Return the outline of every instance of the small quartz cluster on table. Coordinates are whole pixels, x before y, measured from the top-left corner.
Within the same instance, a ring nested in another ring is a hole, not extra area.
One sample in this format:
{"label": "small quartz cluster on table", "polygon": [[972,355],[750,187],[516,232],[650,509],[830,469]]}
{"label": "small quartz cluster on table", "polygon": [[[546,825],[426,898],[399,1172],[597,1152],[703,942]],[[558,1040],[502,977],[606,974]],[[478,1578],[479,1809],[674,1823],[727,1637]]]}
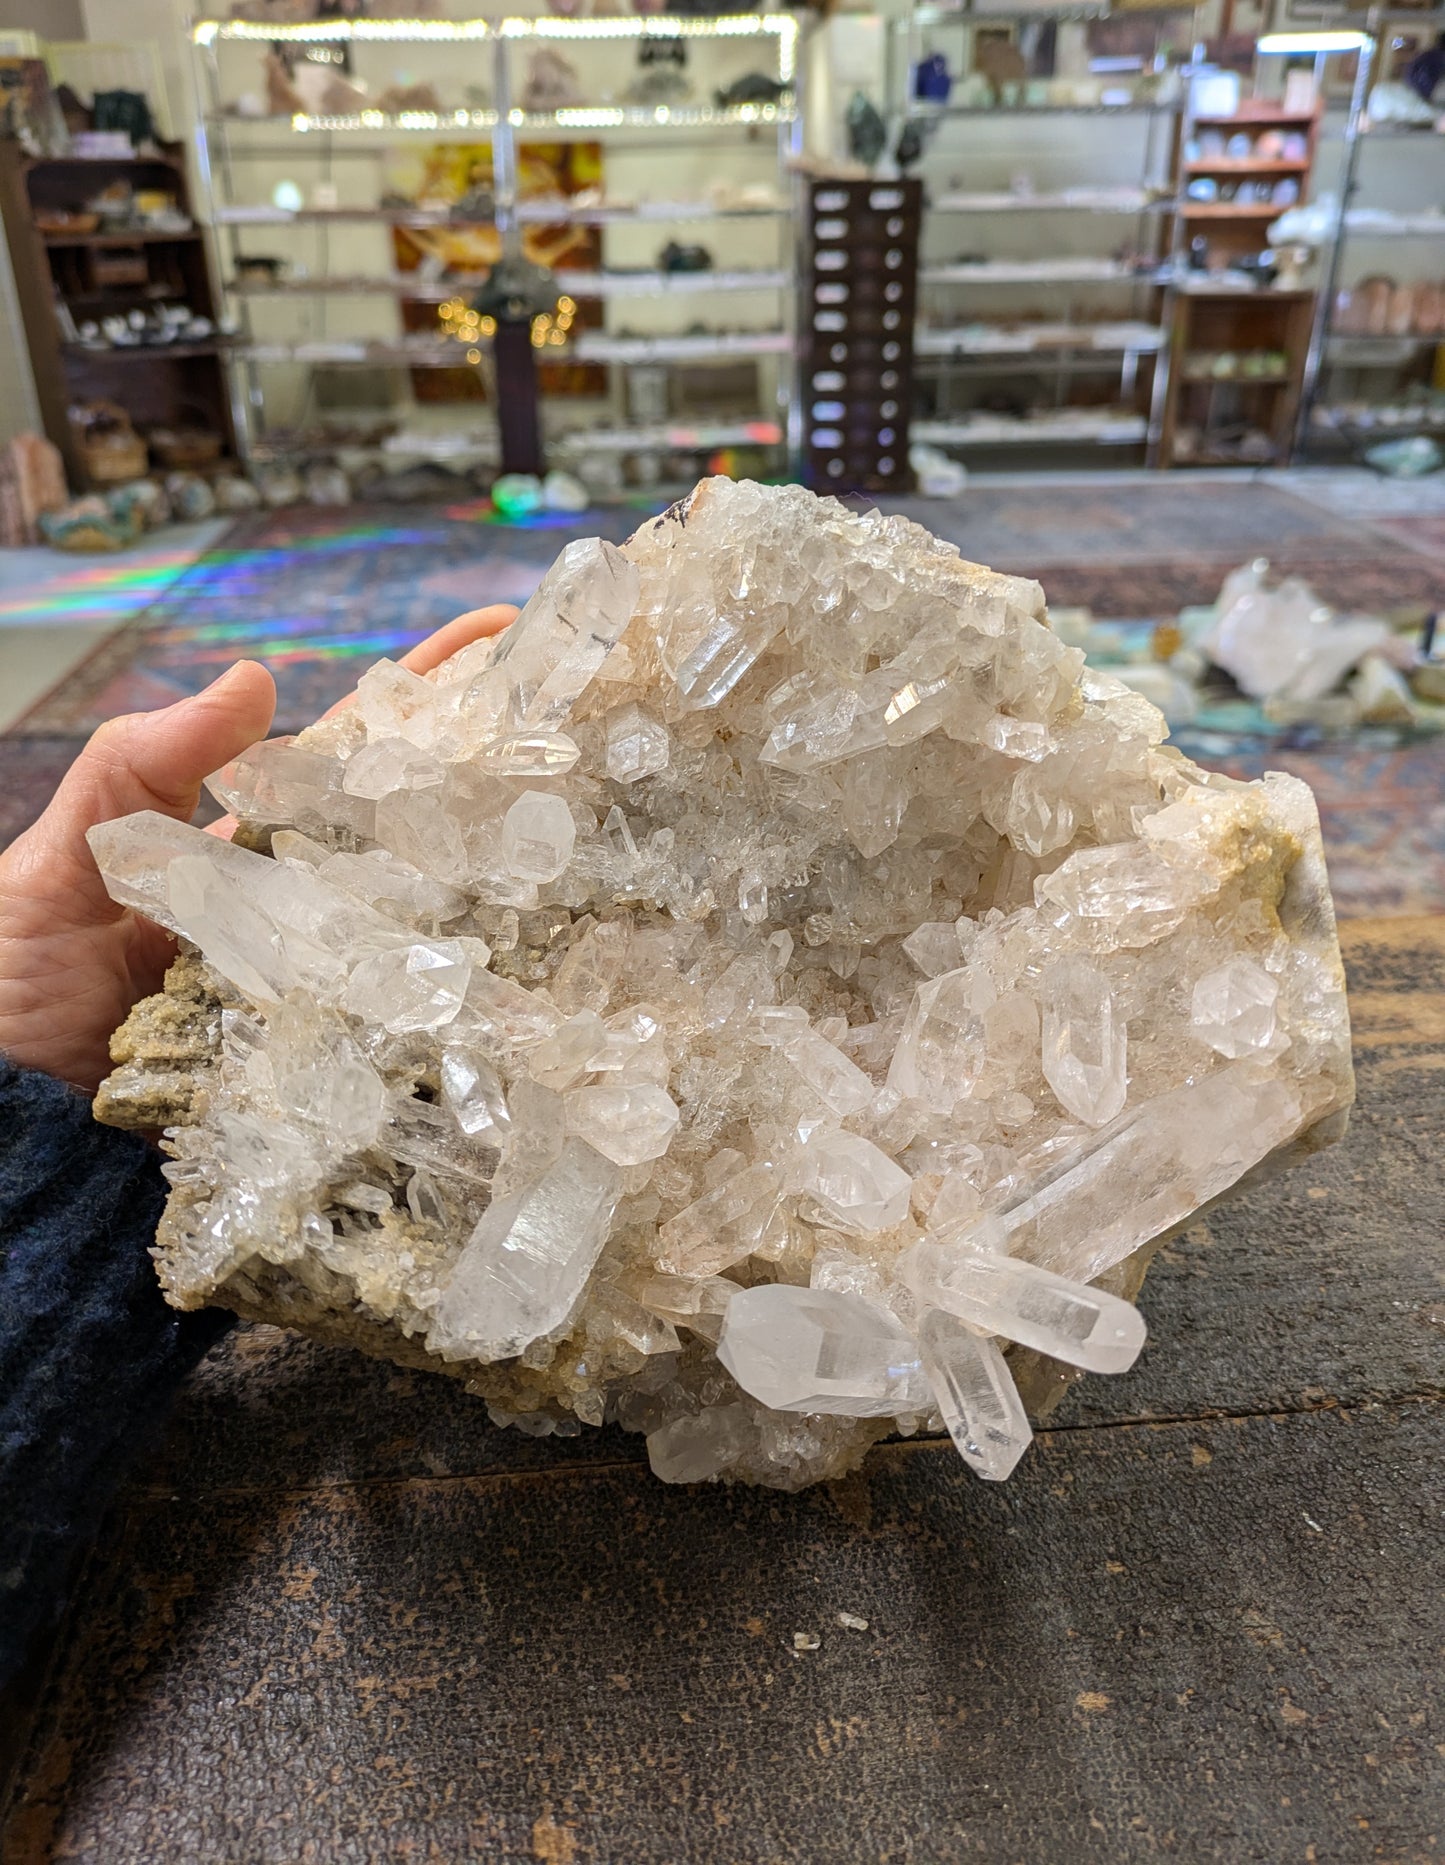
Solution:
{"label": "small quartz cluster on table", "polygon": [[464,1379],[496,1419],[542,1435],[612,1422],[646,1433],[653,1469],[670,1481],[731,1477],[792,1487],[845,1472],[883,1434],[946,1428],[973,1470],[1002,1478],[1028,1445],[1029,1421],[1077,1370],[1123,1371],[1145,1338],[1132,1297],[1156,1242],[1254,1170],[1335,1137],[1352,1093],[1343,979],[1312,798],[1282,775],[1247,785],[1202,771],[1166,745],[1161,715],[1053,634],[1038,584],[981,569],[912,523],[784,488],[711,479],[620,547],[571,543],[514,625],[422,678],[384,661],[363,676],[355,704],[298,737],[259,744],[210,783],[240,824],[234,843],[146,814],[94,830],[91,843],[112,895],[181,936],[164,995],[144,1001],[117,1034],[99,1117],[166,1131],[171,1196],[155,1249],[164,1290],[182,1308],[212,1303]]}

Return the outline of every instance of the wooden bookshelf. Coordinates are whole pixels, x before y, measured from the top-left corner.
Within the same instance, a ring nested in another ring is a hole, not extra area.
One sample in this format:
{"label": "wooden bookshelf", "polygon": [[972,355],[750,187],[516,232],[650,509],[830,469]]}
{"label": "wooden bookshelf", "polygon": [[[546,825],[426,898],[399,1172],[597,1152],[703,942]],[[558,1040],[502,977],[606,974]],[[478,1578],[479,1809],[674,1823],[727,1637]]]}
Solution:
{"label": "wooden bookshelf", "polygon": [[[1283,465],[1288,459],[1299,407],[1315,294],[1306,290],[1218,290],[1176,293],[1169,336],[1174,361],[1165,402],[1161,438],[1161,463],[1179,466],[1261,464]],[[1228,353],[1241,358],[1264,351],[1284,356],[1285,368],[1253,374],[1243,367],[1225,375],[1194,367],[1190,358]],[[1268,461],[1240,452],[1236,440],[1225,440],[1246,430],[1266,436],[1272,451]],[[1187,448],[1180,443],[1185,429],[1199,435],[1199,442]]]}
{"label": "wooden bookshelf", "polygon": [[[65,303],[77,324],[163,303],[182,303],[214,323],[219,312],[203,234],[196,226],[177,232],[143,227],[89,231],[44,231],[36,214],[82,211],[97,192],[122,179],[134,189],[164,189],[184,215],[192,213],[179,144],[129,159],[29,158],[12,142],[0,141],[0,207],[45,434],[61,449],[73,488],[89,491],[90,482],[69,409],[80,401],[107,400],[124,407],[138,430],[203,425],[223,435],[223,458],[236,452],[223,364],[223,339],[101,349],[66,342],[56,309]],[[101,254],[136,251],[136,277],[127,283],[106,283],[98,263]]]}

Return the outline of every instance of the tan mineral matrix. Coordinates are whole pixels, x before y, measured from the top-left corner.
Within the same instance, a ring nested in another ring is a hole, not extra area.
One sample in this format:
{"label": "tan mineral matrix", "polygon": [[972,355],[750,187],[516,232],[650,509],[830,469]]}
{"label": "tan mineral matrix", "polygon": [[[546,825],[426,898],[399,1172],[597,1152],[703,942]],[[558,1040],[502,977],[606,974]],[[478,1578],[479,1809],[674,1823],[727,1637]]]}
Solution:
{"label": "tan mineral matrix", "polygon": [[464,1379],[496,1419],[544,1435],[612,1421],[646,1433],[653,1468],[665,1479],[739,1478],[791,1488],[848,1470],[882,1434],[944,1428],[980,1476],[1005,1477],[1029,1443],[1028,1417],[1071,1370],[1123,1371],[1145,1338],[1133,1295],[1152,1245],[1256,1168],[1336,1137],[1352,1093],[1344,984],[1313,801],[1286,775],[1244,784],[1201,770],[1166,745],[1163,717],[1052,634],[1039,585],[972,565],[915,524],[787,488],[711,479],[623,545],[571,543],[512,628],[421,678],[385,661],[363,676],[355,706],[291,740],[258,745],[210,783],[242,825],[234,844],[149,814],[106,825],[91,840],[112,895],[174,930],[185,944],[166,986],[118,1031],[100,1118],[167,1129],[169,1201],[154,1255],[168,1299],[182,1308],[214,1303]]}

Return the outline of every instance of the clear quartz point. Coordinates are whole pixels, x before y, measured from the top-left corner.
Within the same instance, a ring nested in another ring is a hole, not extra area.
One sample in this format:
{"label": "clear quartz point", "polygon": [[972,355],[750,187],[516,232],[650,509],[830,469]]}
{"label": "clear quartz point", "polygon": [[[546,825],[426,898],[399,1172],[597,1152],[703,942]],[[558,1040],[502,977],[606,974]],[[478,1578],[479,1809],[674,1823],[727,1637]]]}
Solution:
{"label": "clear quartz point", "polygon": [[1027,1262],[927,1240],[912,1246],[900,1262],[899,1273],[920,1302],[942,1310],[976,1327],[1095,1373],[1112,1374],[1125,1372],[1137,1357],[1147,1336],[1143,1318],[1132,1304],[1096,1288],[1074,1282]]}
{"label": "clear quartz point", "polygon": [[562,1091],[572,1087],[590,1069],[598,1065],[609,1042],[609,1033],[595,1011],[583,1010],[559,1025],[550,1035],[531,1049],[527,1058],[527,1068],[534,1079],[553,1090]]}
{"label": "clear quartz point", "polygon": [[861,1136],[839,1130],[817,1129],[799,1151],[793,1182],[797,1190],[810,1196],[824,1212],[828,1221],[849,1232],[869,1234],[891,1229],[907,1217],[911,1188],[911,1177],[874,1143]]}
{"label": "clear quartz point", "polygon": [[216,870],[244,885],[250,878],[258,878],[266,865],[264,859],[151,810],[96,825],[87,831],[87,841],[112,900],[135,909],[172,931],[180,930],[171,914],[166,871],[173,858],[187,856],[206,859]]}
{"label": "clear quartz point", "polygon": [[246,897],[245,891],[202,856],[176,856],[166,868],[166,920],[206,950],[215,969],[239,989],[258,1001],[275,1001],[300,983],[294,965],[281,947],[274,921]]}
{"label": "clear quartz point", "polygon": [[348,796],[376,800],[398,790],[424,790],[441,784],[445,775],[444,766],[433,756],[404,738],[388,737],[368,744],[355,751],[343,767],[342,788]]}
{"label": "clear quartz point", "polygon": [[567,1097],[569,1126],[601,1155],[621,1166],[637,1166],[663,1156],[680,1121],[679,1108],[662,1087],[650,1082],[614,1081],[576,1089]]}
{"label": "clear quartz point", "polygon": [[439,1029],[452,1022],[462,1007],[471,978],[472,964],[463,941],[440,940],[398,948],[363,961],[353,970],[344,1000],[349,1012],[394,1033]]}
{"label": "clear quartz point", "polygon": [[686,1277],[659,1271],[637,1273],[629,1285],[630,1291],[639,1302],[653,1312],[673,1322],[688,1327],[716,1344],[730,1300],[738,1293],[738,1284],[720,1276]]}
{"label": "clear quartz point", "polygon": [[858,1113],[872,1101],[875,1090],[872,1081],[834,1045],[812,1030],[808,1030],[783,1044],[783,1052],[793,1067],[833,1114],[841,1118]]}
{"label": "clear quartz point", "polygon": [[440,1068],[442,1098],[462,1132],[468,1135],[495,1135],[499,1143],[510,1129],[511,1121],[503,1086],[497,1070],[484,1055],[460,1045],[452,1045],[443,1050]]}
{"label": "clear quartz point", "polygon": [[924,922],[902,941],[902,949],[922,974],[931,979],[958,967],[962,949],[956,925],[949,922]]}
{"label": "clear quartz point", "polygon": [[564,1324],[586,1288],[588,1278],[606,1240],[621,1187],[620,1171],[580,1140],[567,1141],[555,1162],[527,1189],[494,1201],[475,1229],[452,1272],[427,1335],[427,1346],[447,1357],[476,1359],[484,1363],[516,1355],[532,1342]]}
{"label": "clear quartz point", "polygon": [[1004,1356],[993,1341],[980,1336],[952,1315],[934,1309],[923,1312],[917,1328],[920,1354],[940,1415],[961,1457],[978,1476],[999,1481],[1010,1475],[1030,1443],[1032,1432]]}
{"label": "clear quartz point", "polygon": [[362,674],[357,686],[356,711],[366,728],[368,740],[401,738],[425,746],[431,738],[430,724],[435,688],[421,676],[387,658],[375,663]]}
{"label": "clear quartz point", "polygon": [[560,875],[571,858],[576,838],[576,826],[566,802],[558,795],[528,789],[510,808],[502,822],[501,853],[509,871],[520,879],[542,883],[552,881]]}
{"label": "clear quartz point", "polygon": [[553,732],[563,725],[573,704],[601,668],[625,628],[636,605],[640,581],[636,567],[613,545],[594,538],[575,541],[566,547],[513,624],[502,634],[470,701],[482,718],[492,717],[500,729],[495,736],[532,730]]}
{"label": "clear quartz point", "polygon": [[603,839],[614,854],[628,861],[634,860],[638,854],[638,846],[624,811],[618,806],[613,806],[608,812],[603,825]]}
{"label": "clear quartz point", "polygon": [[1276,1005],[1279,994],[1279,982],[1254,961],[1239,955],[1197,980],[1191,998],[1191,1019],[1195,1035],[1225,1058],[1238,1059],[1265,1049],[1273,1040],[1277,1025]]}
{"label": "clear quartz point", "polygon": [[652,1472],[661,1480],[672,1483],[694,1483],[714,1479],[729,1471],[758,1441],[758,1429],[746,1405],[737,1403],[707,1407],[697,1413],[683,1414],[649,1432],[646,1443]]}
{"label": "clear quartz point", "polygon": [[685,710],[715,707],[763,654],[779,627],[781,618],[777,609],[762,614],[726,613],[718,615],[704,633],[679,662],[675,676],[678,695]]}
{"label": "clear quartz point", "polygon": [[1104,975],[1087,959],[1071,955],[1049,965],[1041,979],[1043,1075],[1066,1111],[1090,1126],[1102,1126],[1122,1112],[1127,1092],[1127,1032],[1116,1012],[1114,996]]}
{"label": "clear quartz point", "polygon": [[458,918],[468,908],[465,894],[430,878],[408,863],[380,848],[360,855],[344,853],[326,854],[315,870],[323,881],[383,911],[392,912],[402,919],[447,921]]}
{"label": "clear quartz point", "polygon": [[477,757],[478,766],[493,775],[505,778],[552,777],[564,775],[576,765],[581,752],[574,741],[563,733],[534,733],[514,735],[499,739],[481,749]]}
{"label": "clear quartz point", "polygon": [[985,1060],[986,1034],[981,1015],[994,993],[987,979],[964,967],[952,969],[920,985],[915,992],[895,1048],[887,1085],[905,1098],[917,1099],[944,1113],[968,1094]]}
{"label": "clear quartz point", "polygon": [[921,1367],[918,1345],[890,1310],[855,1294],[766,1283],[737,1293],[728,1305],[717,1350],[718,1358],[746,1392],[774,1410],[879,1417],[928,1406],[928,1384]]}
{"label": "clear quartz point", "polygon": [[1226,1190],[1299,1128],[1301,1108],[1288,1082],[1253,1072],[1247,1063],[1238,1063],[1143,1105],[1065,1154],[1004,1211],[985,1217],[970,1235],[979,1248],[1035,1261],[1081,1283],[1092,1280]]}
{"label": "clear quartz point", "polygon": [[336,757],[285,737],[262,741],[239,755],[229,766],[206,779],[206,786],[223,807],[235,815],[276,825],[294,823],[317,828],[334,826],[365,834],[370,833],[373,813],[367,801],[354,801],[343,787],[344,767]]}
{"label": "clear quartz point", "polygon": [[741,1171],[727,1173],[721,1182],[659,1227],[657,1262],[663,1270],[683,1275],[707,1276],[745,1260],[761,1243],[782,1191],[782,1176],[770,1162],[762,1161]]}
{"label": "clear quartz point", "polygon": [[636,703],[628,703],[608,715],[606,725],[606,770],[609,777],[618,783],[632,783],[666,770],[671,756],[670,735],[666,726],[648,715]]}

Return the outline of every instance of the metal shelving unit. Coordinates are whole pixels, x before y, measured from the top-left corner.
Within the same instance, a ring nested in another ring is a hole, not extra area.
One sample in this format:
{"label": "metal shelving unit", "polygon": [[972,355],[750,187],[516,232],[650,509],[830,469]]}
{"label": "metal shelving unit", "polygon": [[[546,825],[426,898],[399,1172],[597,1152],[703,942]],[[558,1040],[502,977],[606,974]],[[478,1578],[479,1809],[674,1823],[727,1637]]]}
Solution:
{"label": "metal shelving unit", "polygon": [[[206,107],[199,126],[199,157],[212,215],[228,257],[226,292],[244,327],[231,375],[236,425],[248,458],[281,457],[265,437],[266,371],[274,366],[452,368],[485,367],[483,337],[414,336],[388,341],[331,334],[326,306],[351,298],[441,305],[466,296],[486,281],[487,271],[367,271],[331,260],[331,229],[495,229],[504,251],[519,250],[524,227],[678,227],[699,223],[777,225],[779,263],[689,271],[607,264],[597,271],[563,267],[555,276],[562,298],[603,304],[710,300],[713,295],[766,294],[776,300],[776,316],[766,328],[668,333],[574,327],[566,341],[551,331],[543,359],[625,371],[766,362],[777,386],[752,419],[616,422],[616,406],[603,410],[602,423],[568,433],[565,408],[548,409],[554,447],[618,453],[666,452],[744,445],[779,450],[796,431],[793,343],[797,249],[792,162],[800,148],[797,21],[788,13],[696,17],[657,15],[591,19],[331,20],[285,25],[235,20],[201,20],[191,30]],[[792,90],[774,102],[660,105],[603,102],[543,110],[518,107],[517,54],[584,40],[632,47],[649,40],[741,47]],[[425,47],[458,53],[457,74],[486,80],[491,94],[454,108],[257,117],[226,107],[236,93],[221,65],[227,46],[249,47],[253,56],[287,43],[356,58],[370,76],[385,68],[385,52]],[[725,175],[715,198],[566,200],[526,198],[519,193],[519,149],[530,141],[600,141],[605,149],[666,152],[695,142],[716,143]],[[335,204],[335,177],[397,149],[482,141],[492,144],[492,217],[459,219],[447,207]],[[242,277],[247,231],[296,228],[311,233],[315,258],[304,275],[271,279]],[[258,201],[247,170],[282,161],[302,163],[333,199],[294,209]],[[309,331],[292,341],[267,341],[253,328],[252,309],[267,301],[310,306]],[[770,180],[748,189],[735,184],[737,137],[773,149]],[[449,436],[417,435],[417,457],[448,457]],[[403,450],[377,442],[383,456]],[[464,411],[475,427],[477,403]]]}
{"label": "metal shelving unit", "polygon": [[[1047,101],[1022,84],[993,104],[920,102],[912,96],[912,73],[932,43],[954,62],[955,32],[1002,25],[1017,29],[1103,17],[1108,5],[916,7],[891,30],[889,84],[892,119],[923,128],[923,175],[928,176],[943,125],[967,125],[969,166],[1018,160],[1022,147],[1012,131],[1056,119],[1078,121],[1081,140],[1097,125],[1131,120],[1139,147],[1135,180],[1116,174],[1076,182],[1062,173],[1029,187],[1005,172],[1009,187],[987,186],[988,176],[927,188],[924,228],[933,250],[919,270],[921,313],[914,335],[916,407],[931,410],[913,421],[914,439],[963,453],[997,447],[1149,447],[1157,437],[1157,419],[1143,411],[1160,400],[1150,392],[1168,367],[1169,217],[1177,211],[1174,168],[1181,104],[1169,98],[1134,96],[1109,101]],[[939,255],[939,231],[960,243],[1014,220],[1025,216],[1032,236],[1026,256],[990,251],[953,260]],[[981,394],[999,384],[1015,384],[1021,401],[1033,403],[1026,414],[1004,415],[974,406]],[[1114,379],[1118,406],[1103,408],[1073,405],[1085,379]],[[1008,310],[1011,294],[1047,297],[1047,307],[1027,318]],[[1067,251],[1080,224],[1094,228],[1103,254]],[[991,157],[980,133],[997,125],[1001,153]],[[1060,250],[1048,253],[1051,232]]]}
{"label": "metal shelving unit", "polygon": [[[1296,438],[1296,457],[1306,459],[1333,440],[1351,454],[1393,436],[1445,433],[1445,406],[1420,407],[1427,386],[1418,373],[1419,360],[1445,344],[1445,331],[1345,332],[1337,328],[1337,306],[1351,240],[1406,237],[1415,240],[1445,237],[1445,215],[1436,210],[1414,213],[1362,208],[1354,203],[1364,184],[1365,151],[1374,143],[1427,145],[1437,162],[1442,139],[1428,128],[1368,124],[1368,102],[1373,82],[1387,76],[1388,36],[1395,27],[1432,38],[1445,27],[1445,8],[1415,12],[1375,6],[1361,19],[1350,17],[1365,37],[1342,126],[1325,134],[1344,145],[1337,213],[1320,253],[1320,283]],[[1402,370],[1417,370],[1416,379],[1392,405],[1378,404],[1359,415],[1349,412],[1362,397],[1352,397],[1342,405],[1325,399],[1325,385],[1337,370],[1391,370],[1397,384]],[[1445,171],[1436,165],[1437,187],[1445,187]],[[1445,275],[1445,252],[1442,248],[1441,269]]]}

